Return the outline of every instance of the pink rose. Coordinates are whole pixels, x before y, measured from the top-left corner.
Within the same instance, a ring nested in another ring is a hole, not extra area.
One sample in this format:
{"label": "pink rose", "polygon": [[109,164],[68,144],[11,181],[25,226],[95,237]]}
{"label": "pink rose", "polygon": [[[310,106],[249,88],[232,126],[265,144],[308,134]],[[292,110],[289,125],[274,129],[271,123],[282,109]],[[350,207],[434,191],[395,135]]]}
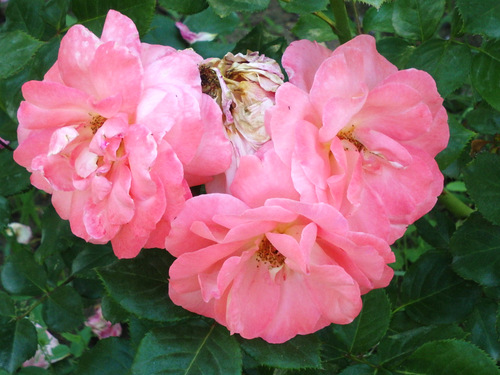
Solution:
{"label": "pink rose", "polygon": [[111,241],[115,254],[122,259],[136,256],[143,247],[162,247],[172,219],[191,195],[188,186],[205,183],[228,167],[231,159],[231,147],[222,130],[221,111],[211,98],[202,93],[198,65],[202,58],[191,50],[177,51],[170,47],[141,43],[136,27],[130,19],[115,11],[110,10],[100,39],[81,25],[72,26],[62,40],[57,61],[41,81],[31,81],[24,84],[22,90],[25,99],[19,109],[18,147],[14,153],[14,159],[30,171],[32,184],[52,195],[52,202],[60,217],[69,220],[74,234],[92,243],[102,244]]}
{"label": "pink rose", "polygon": [[169,295],[173,302],[193,312],[213,318],[232,332],[248,339],[259,337],[271,343],[281,343],[299,334],[309,334],[332,323],[348,324],[357,316],[361,308],[361,295],[372,289],[386,286],[394,273],[386,264],[394,261],[394,256],[386,242],[372,235],[351,231],[345,218],[333,207],[324,203],[306,204],[290,199],[269,199],[261,206],[253,208],[231,195],[214,193],[195,197],[186,202],[184,209],[172,223],[172,229],[166,240],[166,248],[177,258],[170,268]]}
{"label": "pink rose", "polygon": [[90,327],[92,331],[99,339],[103,339],[109,337],[117,337],[121,336],[122,330],[122,326],[118,323],[113,325],[112,323],[106,320],[103,316],[101,306],[97,306],[93,315],[89,317],[85,323],[86,326]]}
{"label": "pink rose", "polygon": [[425,72],[413,69],[400,71],[376,51],[374,37],[361,35],[332,51],[307,40],[294,42],[287,49],[283,57],[283,64],[291,80],[281,86],[276,93],[276,105],[269,110],[266,125],[274,142],[277,154],[291,170],[293,182],[303,202],[327,202],[337,208],[347,218],[352,229],[377,235],[391,243],[403,234],[407,225],[418,219],[432,208],[443,187],[443,177],[433,157],[447,146],[449,135],[446,113],[432,77]]}

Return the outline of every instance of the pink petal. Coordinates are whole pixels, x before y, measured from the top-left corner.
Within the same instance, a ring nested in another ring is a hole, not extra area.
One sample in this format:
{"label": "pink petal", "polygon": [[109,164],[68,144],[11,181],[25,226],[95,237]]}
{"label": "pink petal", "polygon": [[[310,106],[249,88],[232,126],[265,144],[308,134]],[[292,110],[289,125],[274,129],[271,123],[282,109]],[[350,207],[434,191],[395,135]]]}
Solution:
{"label": "pink petal", "polygon": [[291,43],[284,52],[282,59],[282,64],[288,75],[289,81],[304,91],[309,92],[312,86],[317,69],[325,59],[331,55],[332,51],[316,42],[312,42],[307,40],[299,40]]}

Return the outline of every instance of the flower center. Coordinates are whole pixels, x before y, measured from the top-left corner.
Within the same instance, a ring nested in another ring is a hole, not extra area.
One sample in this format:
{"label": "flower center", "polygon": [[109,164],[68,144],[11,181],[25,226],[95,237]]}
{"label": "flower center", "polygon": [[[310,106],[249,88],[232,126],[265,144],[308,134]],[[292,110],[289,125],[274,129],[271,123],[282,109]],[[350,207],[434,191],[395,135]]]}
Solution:
{"label": "flower center", "polygon": [[210,96],[214,99],[219,102],[220,100],[220,93],[221,89],[219,81],[216,72],[207,65],[201,65],[199,68],[202,88],[202,92]]}
{"label": "flower center", "polygon": [[257,252],[257,260],[264,263],[268,265],[269,268],[274,268],[282,266],[284,263],[286,258],[272,245],[265,235],[259,244],[259,248]]}
{"label": "flower center", "polygon": [[107,119],[99,115],[94,115],[91,120],[90,122],[90,126],[93,134],[95,134],[97,131],[104,123]]}
{"label": "flower center", "polygon": [[348,141],[356,147],[358,151],[362,152],[365,148],[365,146],[355,138],[353,134],[355,128],[354,124],[349,127],[344,128],[338,133],[337,137],[342,140],[346,140]]}

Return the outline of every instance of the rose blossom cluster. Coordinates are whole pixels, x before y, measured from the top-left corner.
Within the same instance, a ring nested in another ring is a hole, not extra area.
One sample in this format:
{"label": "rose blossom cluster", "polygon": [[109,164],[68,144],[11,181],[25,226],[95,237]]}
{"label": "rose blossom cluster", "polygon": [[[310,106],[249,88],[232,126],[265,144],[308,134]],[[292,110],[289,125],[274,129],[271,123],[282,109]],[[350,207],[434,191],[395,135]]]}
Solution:
{"label": "rose blossom cluster", "polygon": [[[32,172],[32,184],[52,194],[52,201],[60,216],[70,220],[73,233],[93,243],[111,242],[118,257],[134,257],[142,247],[164,247],[176,258],[169,271],[169,295],[173,302],[193,312],[208,316],[247,339],[260,337],[271,343],[281,343],[299,334],[312,333],[332,323],[348,324],[360,313],[362,294],[388,285],[394,273],[388,265],[396,259],[389,246],[404,233],[407,226],[432,209],[443,186],[443,178],[434,159],[448,142],[447,116],[433,79],[427,73],[413,69],[400,71],[377,52],[373,36],[361,35],[332,51],[316,43],[304,40],[291,43],[281,59],[290,81],[285,83],[277,62],[252,52],[204,60],[189,49],[183,51],[141,43],[131,20],[111,10],[100,39],[81,26],[72,27],[62,41],[58,60],[41,82],[31,81],[23,86],[24,101],[19,110],[19,146],[14,159]],[[191,197],[189,186],[206,184],[207,194]]]}

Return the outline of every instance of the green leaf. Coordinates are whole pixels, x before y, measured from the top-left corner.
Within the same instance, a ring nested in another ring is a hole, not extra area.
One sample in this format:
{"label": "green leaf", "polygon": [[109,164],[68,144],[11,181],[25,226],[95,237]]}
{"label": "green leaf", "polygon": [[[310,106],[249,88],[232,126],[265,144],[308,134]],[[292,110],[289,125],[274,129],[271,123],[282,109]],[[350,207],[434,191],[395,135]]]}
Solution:
{"label": "green leaf", "polygon": [[155,0],[72,0],[72,11],[77,18],[78,22],[83,24],[97,35],[101,34],[103,24],[109,9],[113,9],[131,18],[134,22],[140,34],[143,35],[148,31],[154,13],[156,2]]}
{"label": "green leaf", "polygon": [[276,61],[280,61],[284,50],[287,44],[286,40],[282,37],[278,37],[266,31],[265,26],[261,23],[256,26],[244,37],[236,45],[232,52],[235,53],[245,53],[249,50],[258,52],[276,60]]}
{"label": "green leaf", "polygon": [[127,311],[123,309],[120,305],[109,296],[105,295],[101,301],[102,312],[105,319],[114,323],[118,323],[126,321],[130,315]]}
{"label": "green leaf", "polygon": [[21,192],[31,185],[29,177],[30,175],[25,169],[14,162],[12,156],[12,152],[0,152],[0,181],[3,181],[0,185],[0,196],[7,197]]}
{"label": "green leaf", "polygon": [[323,42],[330,41],[338,38],[337,37],[328,24],[319,18],[311,14],[305,14],[301,15],[299,19],[292,29],[292,32],[300,39],[307,39],[312,41]]}
{"label": "green leaf", "polygon": [[128,260],[121,260],[107,267],[99,269],[98,273],[103,281],[110,296],[126,310],[141,317],[157,321],[175,321],[190,316],[189,312],[173,304],[168,297],[168,270],[174,258],[165,250],[148,249],[142,251],[138,257]]}
{"label": "green leaf", "polygon": [[[21,30],[29,34],[33,37],[39,39],[43,36],[45,27],[41,15],[43,14],[44,0],[10,0],[5,13],[6,21],[4,27],[5,31]],[[2,53],[5,53],[6,49],[2,49]]]}
{"label": "green leaf", "polygon": [[[430,215],[426,215],[415,222],[418,233],[422,238],[425,241],[430,245],[437,249],[448,249],[450,238],[455,230],[455,222],[449,219],[447,215],[436,209]],[[411,252],[414,252],[412,248]]]}
{"label": "green leaf", "polygon": [[448,123],[450,131],[450,138],[446,149],[442,151],[436,156],[436,160],[441,170],[445,169],[452,163],[457,160],[467,145],[471,138],[475,136],[475,133],[469,130],[463,126],[459,123],[455,116],[449,115],[448,119]]}
{"label": "green leaf", "polygon": [[72,266],[72,275],[80,274],[97,267],[101,267],[106,266],[117,260],[111,247],[106,245],[96,245],[85,243],[83,247],[79,249],[78,254],[73,261]]}
{"label": "green leaf", "polygon": [[453,256],[453,269],[464,278],[473,280],[485,286],[500,286],[500,226],[493,225],[477,213],[473,213],[455,233],[452,238],[450,244],[450,249]]}
{"label": "green leaf", "polygon": [[480,52],[474,56],[472,61],[471,80],[474,87],[485,100],[493,107],[500,112],[500,41],[488,42]]}
{"label": "green leaf", "polygon": [[59,287],[50,293],[49,293],[47,301],[43,303],[43,308],[42,312],[44,321],[48,325],[49,329],[59,332],[74,330],[84,321],[82,300],[80,296],[72,287],[67,285]]}
{"label": "green leaf", "polygon": [[470,50],[466,45],[454,43],[440,39],[431,39],[418,46],[414,51],[409,61],[411,67],[424,70],[433,76],[436,82],[439,93],[444,97],[448,95],[463,84],[469,74],[471,66],[471,55]]}
{"label": "green leaf", "polygon": [[38,367],[30,366],[28,367],[24,367],[20,369],[21,370],[17,372],[16,375],[49,375],[50,373],[46,369]]}
{"label": "green leaf", "polygon": [[41,295],[46,286],[47,276],[44,268],[35,261],[32,253],[23,249],[20,249],[11,253],[6,262],[2,270],[1,277],[2,283],[6,291],[12,294],[21,295]]}
{"label": "green leaf", "polygon": [[378,9],[385,3],[388,1],[392,1],[390,0],[356,0],[357,2],[361,2],[372,6]]}
{"label": "green leaf", "polygon": [[242,373],[242,361],[241,352],[235,337],[230,335],[225,328],[214,323],[210,326],[204,323],[196,325],[192,324],[185,324],[177,326],[156,329],[146,335],[142,341],[137,351],[132,368],[132,375],[164,375],[168,374],[179,375],[194,375],[198,374],[209,375],[223,374],[228,375],[238,375]]}
{"label": "green leaf", "polygon": [[468,319],[466,326],[471,333],[469,340],[474,344],[486,351],[494,360],[499,361],[500,359],[500,337],[496,329],[498,304],[493,302],[494,301],[483,299],[475,308],[473,312]]}
{"label": "green leaf", "polygon": [[151,24],[149,32],[142,39],[142,41],[147,43],[154,44],[159,44],[163,45],[170,46],[177,49],[184,49],[187,47],[187,43],[181,38],[179,31],[175,25],[175,22],[171,18],[160,15],[155,15]]}
{"label": "green leaf", "polygon": [[495,154],[481,153],[464,169],[464,178],[469,194],[476,204],[477,208],[483,215],[487,219],[496,224],[500,225],[500,156]]}
{"label": "green leaf", "polygon": [[419,374],[434,375],[453,374],[468,375],[492,375],[500,373],[493,360],[482,351],[472,344],[464,341],[454,340],[442,340],[427,343],[420,347],[404,364],[405,369]]}
{"label": "green leaf", "polygon": [[5,33],[0,33],[0,49],[2,53],[0,56],[0,79],[4,79],[11,76],[23,68],[35,54],[38,49],[44,44],[24,32],[19,30]]}
{"label": "green leaf", "polygon": [[320,342],[315,335],[309,335],[307,336],[298,336],[284,343],[278,345],[274,344],[270,344],[261,339],[245,340],[241,343],[242,349],[246,352],[261,365],[285,369],[321,368],[320,347]]}
{"label": "green leaf", "polygon": [[472,311],[481,291],[477,286],[471,284],[459,277],[451,270],[448,257],[444,254],[433,252],[428,252],[409,268],[403,279],[401,300],[403,304],[398,310],[404,307],[408,315],[413,319],[424,324],[444,324],[457,322],[462,320]]}
{"label": "green leaf", "polygon": [[46,28],[43,39],[46,40],[52,37],[56,34],[61,34],[66,24],[66,16],[68,12],[70,3],[68,0],[48,0],[44,5],[44,12],[42,17],[46,25]]}
{"label": "green leaf", "polygon": [[397,34],[408,39],[424,41],[430,38],[435,32],[444,12],[446,0],[399,0],[394,3],[394,8],[392,20],[394,28]]}
{"label": "green leaf", "polygon": [[377,51],[381,54],[400,69],[405,68],[414,48],[411,44],[404,40],[400,38],[394,37],[388,37],[377,41]]}
{"label": "green leaf", "polygon": [[318,11],[322,11],[326,9],[329,2],[328,0],[311,0],[307,1],[299,0],[292,0],[286,1],[280,0],[279,3],[284,10],[291,13],[295,13],[303,15],[304,14],[309,14]]}
{"label": "green leaf", "polygon": [[240,25],[240,20],[236,13],[232,13],[223,18],[214,12],[213,8],[209,8],[199,13],[186,17],[184,22],[193,32],[206,32],[218,34],[232,34]]}
{"label": "green leaf", "polygon": [[3,316],[10,317],[15,315],[15,309],[14,302],[6,292],[0,291],[0,316]]}
{"label": "green leaf", "polygon": [[478,133],[492,135],[500,133],[500,112],[492,108],[483,101],[479,106],[468,112],[465,118],[467,126]]}
{"label": "green leaf", "polygon": [[352,353],[359,353],[368,350],[380,341],[387,331],[390,322],[391,314],[391,309],[389,300],[383,289],[374,290],[363,296],[363,307],[358,317],[351,323],[347,325],[332,325],[334,333],[337,337],[344,345],[347,352]]}
{"label": "green leaf", "polygon": [[229,1],[225,0],[207,0],[209,4],[214,10],[216,13],[222,17],[226,16],[233,12],[255,12],[264,10],[268,7],[270,0],[233,0]]}
{"label": "green leaf", "polygon": [[173,10],[182,14],[193,14],[198,13],[202,11],[208,7],[208,4],[206,0],[159,0],[159,4],[164,8]]}
{"label": "green leaf", "polygon": [[62,220],[51,205],[45,208],[42,218],[41,242],[35,254],[35,258],[40,262],[44,262],[47,258],[56,253],[61,252],[69,247],[74,239],[74,236],[71,232],[68,221]]}
{"label": "green leaf", "polygon": [[[347,367],[343,371],[338,374],[340,375],[374,375],[374,368],[364,364],[358,364]],[[378,371],[377,374],[378,375]]]}
{"label": "green leaf", "polygon": [[92,349],[84,354],[79,361],[77,370],[75,375],[107,375],[126,374],[129,372],[133,359],[133,353],[128,342],[123,339],[115,337],[111,337],[98,341],[97,343]]}
{"label": "green leaf", "polygon": [[439,325],[437,326],[423,326],[399,333],[389,335],[383,339],[377,349],[382,364],[388,364],[395,367],[400,365],[400,363],[422,345],[430,341],[448,339],[463,339],[467,334],[460,328],[454,325]]}
{"label": "green leaf", "polygon": [[32,323],[26,319],[22,319],[5,325],[0,325],[0,367],[12,373],[25,361],[32,357],[35,353],[37,348],[37,335],[36,330]]}
{"label": "green leaf", "polygon": [[392,17],[394,5],[394,1],[389,3],[386,3],[381,6],[380,9],[370,8],[367,10],[363,18],[363,29],[366,34],[371,31],[375,31],[393,33],[395,32],[392,22]]}
{"label": "green leaf", "polygon": [[9,202],[5,197],[1,196],[0,197],[0,229],[5,226],[10,222],[11,214],[9,203]]}
{"label": "green leaf", "polygon": [[496,0],[457,0],[457,6],[463,17],[466,31],[471,33],[487,35],[493,38],[500,38],[500,29],[498,26],[500,23],[500,3]]}

